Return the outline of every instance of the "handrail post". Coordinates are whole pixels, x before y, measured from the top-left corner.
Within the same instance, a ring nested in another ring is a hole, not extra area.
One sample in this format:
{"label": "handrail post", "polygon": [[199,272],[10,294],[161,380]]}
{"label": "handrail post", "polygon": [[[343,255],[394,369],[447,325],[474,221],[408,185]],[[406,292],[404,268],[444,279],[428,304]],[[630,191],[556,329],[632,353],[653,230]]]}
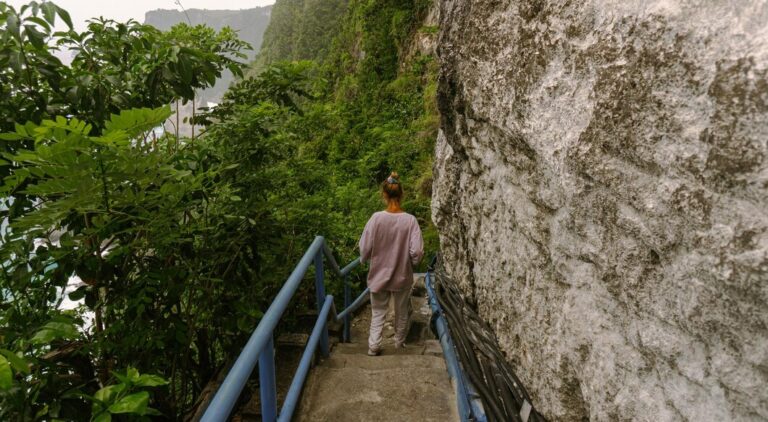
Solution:
{"label": "handrail post", "polygon": [[262,421],[269,422],[273,422],[277,420],[277,409],[276,386],[274,348],[273,336],[269,340],[260,354],[258,364],[259,368],[260,390],[260,394],[262,417]]}
{"label": "handrail post", "polygon": [[[325,299],[324,277],[323,260],[323,254],[322,250],[319,250],[316,255],[314,260],[315,268],[315,279],[318,315],[320,315]],[[329,348],[328,329],[326,324],[323,329],[319,343],[321,355],[324,357],[329,357]]]}
{"label": "handrail post", "polygon": [[[343,278],[344,284],[344,309],[347,309],[349,307],[351,299],[351,294],[348,277],[346,273]],[[344,322],[342,339],[344,343],[348,343],[350,340],[350,316],[348,313],[344,318]]]}

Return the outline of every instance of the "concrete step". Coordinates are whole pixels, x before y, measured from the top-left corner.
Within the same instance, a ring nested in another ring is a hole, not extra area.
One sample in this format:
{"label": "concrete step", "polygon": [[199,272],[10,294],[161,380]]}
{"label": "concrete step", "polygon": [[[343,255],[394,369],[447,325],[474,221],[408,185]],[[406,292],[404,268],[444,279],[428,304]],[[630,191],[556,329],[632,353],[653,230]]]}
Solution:
{"label": "concrete step", "polygon": [[[442,351],[438,340],[427,340],[416,343],[406,343],[406,348],[395,348],[393,342],[385,340],[382,346],[381,357],[392,355],[437,355],[442,356]],[[363,355],[367,357],[368,345],[364,343],[337,343],[332,350],[332,354],[355,355]]]}
{"label": "concrete step", "polygon": [[[392,355],[420,355],[423,348],[423,345],[418,345],[406,344],[406,348],[395,348],[393,341],[389,341],[385,340],[382,345],[381,356]],[[364,343],[337,343],[331,353],[338,354],[361,355],[367,355],[368,345]]]}
{"label": "concrete step", "polygon": [[[443,358],[428,356],[390,356],[393,360],[386,364],[398,366],[382,369],[368,369],[357,367],[335,367],[320,365],[313,370],[305,387],[301,405],[295,417],[297,421],[440,421],[458,421],[455,398],[444,363],[440,368],[434,360]],[[375,362],[384,363],[383,357],[369,357],[371,367]],[[369,365],[362,361],[354,360],[355,365]],[[400,359],[399,366],[393,359]]]}
{"label": "concrete step", "polygon": [[382,355],[373,357],[362,354],[333,354],[329,358],[322,360],[319,366],[336,369],[343,368],[356,368],[368,370],[384,370],[400,368],[417,368],[440,369],[446,371],[445,363],[443,358],[439,356],[414,354],[416,355]]}

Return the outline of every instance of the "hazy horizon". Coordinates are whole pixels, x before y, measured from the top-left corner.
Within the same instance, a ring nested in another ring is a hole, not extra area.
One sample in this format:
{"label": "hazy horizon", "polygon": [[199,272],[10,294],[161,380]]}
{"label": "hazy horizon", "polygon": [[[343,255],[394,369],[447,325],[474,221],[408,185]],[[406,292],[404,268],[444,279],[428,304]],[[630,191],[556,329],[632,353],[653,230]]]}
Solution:
{"label": "hazy horizon", "polygon": [[[174,0],[133,0],[129,2],[117,1],[103,1],[95,2],[91,0],[59,0],[53,2],[69,12],[75,27],[78,31],[84,31],[88,18],[103,17],[120,21],[131,19],[144,23],[145,12],[158,9],[175,10],[181,10]],[[181,4],[187,9],[231,10],[246,9],[274,4],[274,0],[182,0]],[[6,0],[6,2],[17,9],[30,1],[22,0]]]}

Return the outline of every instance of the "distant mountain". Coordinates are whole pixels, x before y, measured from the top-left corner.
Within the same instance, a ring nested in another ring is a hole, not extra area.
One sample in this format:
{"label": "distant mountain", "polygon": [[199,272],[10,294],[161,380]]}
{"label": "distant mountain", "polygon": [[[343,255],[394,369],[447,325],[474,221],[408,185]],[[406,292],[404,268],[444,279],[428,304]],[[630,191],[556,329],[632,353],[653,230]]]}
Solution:
{"label": "distant mountain", "polygon": [[[272,6],[266,6],[249,9],[231,10],[188,9],[186,16],[183,12],[176,10],[166,10],[162,9],[150,11],[145,14],[145,23],[156,27],[162,30],[167,30],[179,23],[188,23],[188,17],[193,25],[205,24],[217,30],[227,26],[237,31],[241,39],[251,44],[254,50],[246,52],[249,57],[248,61],[252,60],[261,48],[264,33],[270,21]],[[233,80],[233,75],[227,71],[214,87],[200,93],[200,101],[219,102],[223,94]]]}

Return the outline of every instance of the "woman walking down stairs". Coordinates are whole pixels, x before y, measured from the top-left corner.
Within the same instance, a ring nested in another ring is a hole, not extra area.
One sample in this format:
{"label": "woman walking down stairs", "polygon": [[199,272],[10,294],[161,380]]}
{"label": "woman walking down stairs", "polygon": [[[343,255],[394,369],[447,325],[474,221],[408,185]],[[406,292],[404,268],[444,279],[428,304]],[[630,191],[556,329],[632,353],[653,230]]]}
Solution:
{"label": "woman walking down stairs", "polygon": [[398,174],[394,171],[382,184],[382,197],[387,205],[386,210],[375,213],[367,223],[360,240],[361,262],[370,262],[367,284],[370,290],[370,310],[361,311],[351,327],[353,343],[338,344],[328,358],[315,368],[305,387],[302,404],[296,419],[310,421],[326,420],[341,421],[443,421],[457,418],[455,400],[439,344],[436,340],[425,341],[430,311],[424,294],[426,290],[421,277],[421,295],[413,296],[415,278],[412,269],[423,257],[423,242],[418,224],[413,216],[404,212],[400,206],[403,191]]}

